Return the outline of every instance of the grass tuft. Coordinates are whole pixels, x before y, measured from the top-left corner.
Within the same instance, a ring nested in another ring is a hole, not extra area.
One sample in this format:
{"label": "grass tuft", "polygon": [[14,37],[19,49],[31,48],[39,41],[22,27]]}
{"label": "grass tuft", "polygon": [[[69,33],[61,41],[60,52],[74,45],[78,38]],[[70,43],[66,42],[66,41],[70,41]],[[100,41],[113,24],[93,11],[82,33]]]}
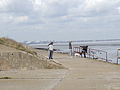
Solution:
{"label": "grass tuft", "polygon": [[0,79],[13,79],[10,77],[0,77]]}

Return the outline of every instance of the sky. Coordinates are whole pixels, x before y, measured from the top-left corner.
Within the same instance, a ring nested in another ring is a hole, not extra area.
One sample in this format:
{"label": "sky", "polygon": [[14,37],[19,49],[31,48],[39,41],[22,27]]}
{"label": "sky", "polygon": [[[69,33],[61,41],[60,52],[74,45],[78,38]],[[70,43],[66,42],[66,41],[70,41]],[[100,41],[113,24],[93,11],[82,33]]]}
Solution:
{"label": "sky", "polygon": [[31,41],[38,40],[42,41],[51,40],[61,41],[72,40],[91,40],[112,39],[120,39],[120,0],[0,0],[0,37],[6,37],[11,38],[18,41]]}

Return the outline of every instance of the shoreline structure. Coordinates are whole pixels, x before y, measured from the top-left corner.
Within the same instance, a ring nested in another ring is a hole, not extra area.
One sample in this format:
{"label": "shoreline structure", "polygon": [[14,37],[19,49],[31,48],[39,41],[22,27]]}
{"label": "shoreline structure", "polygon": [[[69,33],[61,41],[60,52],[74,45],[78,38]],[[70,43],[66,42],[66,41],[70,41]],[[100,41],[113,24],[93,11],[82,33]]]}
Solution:
{"label": "shoreline structure", "polygon": [[[46,68],[39,68],[35,67],[37,63],[38,66],[42,64],[44,64],[44,62],[40,64],[38,62],[40,61],[36,60],[34,62],[31,63],[31,58],[28,58],[26,53],[25,56],[21,56],[23,55],[19,54],[16,56],[18,59],[18,55],[21,57],[19,60],[13,58],[12,56],[17,55],[12,52],[18,52],[22,52],[14,48],[9,47],[4,45],[0,45],[0,47],[1,51],[6,52],[10,52],[12,53],[7,54],[1,54],[0,58],[2,55],[6,55],[5,56],[4,58],[1,58],[0,61],[3,61],[0,63],[0,67],[4,67],[2,71],[0,71],[0,86],[1,90],[120,90],[120,80],[119,75],[120,77],[120,72],[119,65],[112,64],[97,60],[95,60],[87,58],[83,58],[70,56],[66,54],[58,53],[54,53],[54,58],[53,60],[49,60],[48,63],[52,63],[50,64],[51,68],[50,69]],[[48,52],[43,50],[38,50],[39,53],[36,54],[42,58],[40,59],[44,59],[48,56]],[[9,65],[10,65],[13,64],[17,65],[14,67],[22,67],[22,69],[20,68],[16,69],[12,69],[11,66],[7,68],[5,68]],[[34,67],[25,68],[30,65],[33,65]],[[10,64],[9,61],[9,60],[13,59],[12,60],[14,61]],[[53,66],[60,67],[62,68],[52,68]],[[36,55],[31,55],[30,53],[30,57],[35,57],[34,56]],[[8,77],[8,79],[3,78],[5,77]],[[23,61],[27,60],[27,65],[26,62]],[[7,55],[9,57],[5,58]],[[22,58],[26,58],[26,59],[22,59]],[[34,59],[32,60],[33,61],[34,61]],[[1,66],[4,65],[6,66]]]}
{"label": "shoreline structure", "polygon": [[[114,51],[114,56],[116,54],[116,58],[115,56],[113,60],[113,57],[111,60],[109,56],[111,55],[109,55],[110,53],[109,52],[101,49],[98,49],[88,48],[87,58],[95,59],[104,61],[110,63],[119,64],[120,62],[119,63],[120,55],[120,49],[116,49],[116,53]],[[80,44],[78,48],[78,46],[73,46],[72,52],[73,50],[73,56],[77,51],[79,55],[80,52],[81,54],[82,49],[81,51]],[[54,51],[58,53],[68,54],[69,53],[67,49],[66,48],[67,52],[65,51],[64,53],[63,49],[61,49],[55,48]],[[37,46],[35,46],[37,47],[33,46],[34,48],[39,50],[43,50],[47,51],[48,49],[43,47]]]}
{"label": "shoreline structure", "polygon": [[[41,90],[119,90],[120,88],[120,78],[119,80],[120,72],[119,65],[112,64],[104,62],[86,58],[72,57],[66,54],[56,53],[54,53],[54,57],[53,61],[64,65],[64,66],[69,69],[49,69],[31,70],[16,70],[4,71],[0,71],[0,76],[3,77],[11,77],[11,79],[3,80],[5,79],[0,79],[0,84],[1,90]],[[40,53],[46,57],[47,55],[47,51],[43,51]]]}

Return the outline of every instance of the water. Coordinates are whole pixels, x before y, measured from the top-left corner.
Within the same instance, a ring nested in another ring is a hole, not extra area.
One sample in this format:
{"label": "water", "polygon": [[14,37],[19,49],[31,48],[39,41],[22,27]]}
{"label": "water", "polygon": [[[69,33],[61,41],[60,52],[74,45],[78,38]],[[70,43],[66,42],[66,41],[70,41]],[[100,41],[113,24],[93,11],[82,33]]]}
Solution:
{"label": "water", "polygon": [[[95,46],[90,45],[89,48],[101,50],[106,51],[108,56],[107,58],[109,62],[116,63],[117,63],[117,49],[120,49],[120,46],[118,45],[107,45],[109,46],[105,45],[95,45],[97,46],[93,45]],[[58,52],[68,53],[69,51],[69,49],[68,44],[56,44],[55,43],[54,48],[60,50]],[[45,45],[40,44],[42,45],[38,45],[34,44],[36,45],[30,45],[32,46],[36,48],[36,47],[43,48],[49,48],[47,47],[49,46]],[[106,58],[105,54],[103,53],[99,53],[99,56]],[[73,47],[78,47],[81,45],[77,44],[73,44]],[[120,65],[120,61],[119,59],[119,63]]]}
{"label": "water", "polygon": [[[98,49],[101,50],[106,51],[108,56],[108,60],[113,63],[117,63],[117,56],[118,58],[117,54],[117,50],[118,48],[119,50],[120,46],[90,46],[90,48]],[[119,62],[120,64],[120,61]]]}

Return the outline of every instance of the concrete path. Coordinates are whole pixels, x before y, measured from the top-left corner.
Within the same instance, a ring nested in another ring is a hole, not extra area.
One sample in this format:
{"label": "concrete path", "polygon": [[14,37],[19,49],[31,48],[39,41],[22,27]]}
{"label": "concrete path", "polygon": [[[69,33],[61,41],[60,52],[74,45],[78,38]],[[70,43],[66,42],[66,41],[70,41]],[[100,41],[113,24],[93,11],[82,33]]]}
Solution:
{"label": "concrete path", "polygon": [[[69,69],[61,69],[53,70],[49,69],[45,70],[38,70],[24,71],[26,70],[18,71],[17,70],[11,71],[0,71],[0,77],[6,77],[4,76],[10,77],[13,79],[6,80],[0,79],[0,90],[120,90],[120,66],[95,60],[80,58],[71,57],[67,55],[59,54],[54,54],[54,60],[56,60],[61,63]],[[47,56],[47,53],[46,54]]]}
{"label": "concrete path", "polygon": [[10,77],[13,79],[0,79],[0,90],[51,90],[63,79],[66,72],[66,70],[36,70],[32,71],[34,70],[28,71],[18,71],[14,70],[16,71],[1,71],[0,73],[0,77]]}
{"label": "concrete path", "polygon": [[59,59],[60,63],[63,63],[67,68],[68,66],[69,70],[67,74],[63,80],[55,87],[54,88],[53,90],[120,90],[120,65],[117,65],[104,62],[90,59],[78,58],[69,58],[63,59],[66,57]]}

